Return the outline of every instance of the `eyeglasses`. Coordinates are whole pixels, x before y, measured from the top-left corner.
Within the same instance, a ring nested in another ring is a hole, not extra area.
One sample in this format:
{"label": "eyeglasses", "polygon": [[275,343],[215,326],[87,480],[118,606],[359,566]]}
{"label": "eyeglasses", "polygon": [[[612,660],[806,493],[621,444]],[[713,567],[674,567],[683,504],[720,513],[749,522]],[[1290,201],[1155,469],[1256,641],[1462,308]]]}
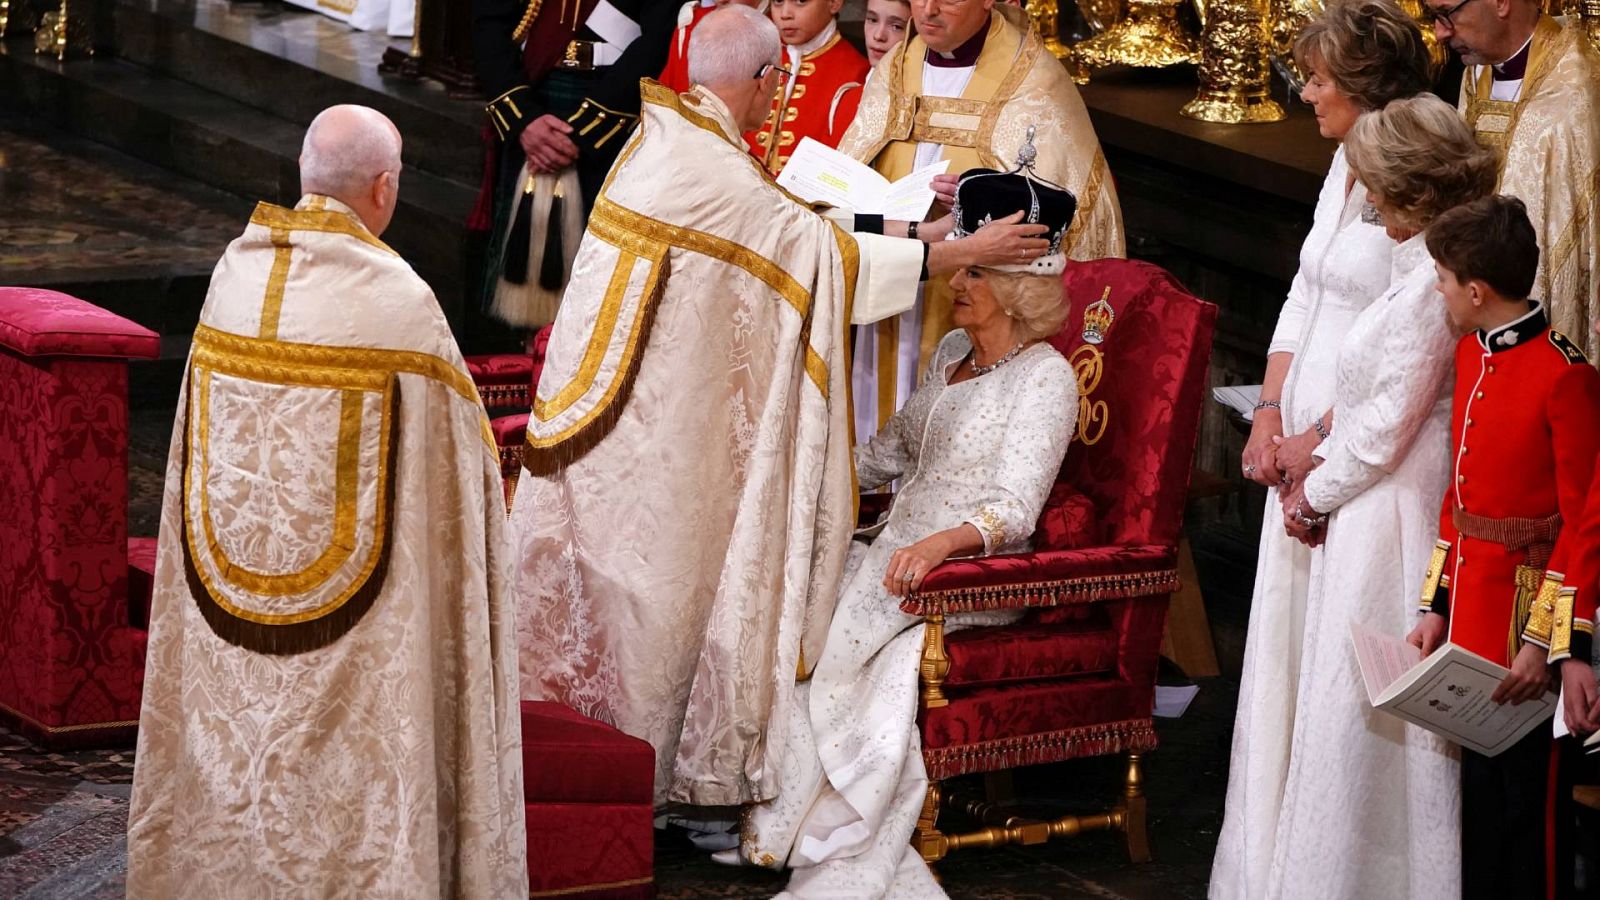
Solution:
{"label": "eyeglasses", "polygon": [[785,68],[772,63],[762,64],[753,77],[758,80],[763,78],[771,71],[776,71],[785,79],[791,80],[795,77],[793,72]]}
{"label": "eyeglasses", "polygon": [[1453,31],[1455,27],[1452,16],[1473,0],[1461,0],[1445,10],[1432,7],[1425,3],[1421,4],[1422,17],[1431,25],[1441,22]]}

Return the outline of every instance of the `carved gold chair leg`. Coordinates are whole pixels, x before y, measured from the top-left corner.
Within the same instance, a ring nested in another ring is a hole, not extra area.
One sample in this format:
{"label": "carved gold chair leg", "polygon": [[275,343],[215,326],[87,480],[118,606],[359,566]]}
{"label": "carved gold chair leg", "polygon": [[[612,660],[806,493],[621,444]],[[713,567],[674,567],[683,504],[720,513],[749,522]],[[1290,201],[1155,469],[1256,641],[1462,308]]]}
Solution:
{"label": "carved gold chair leg", "polygon": [[922,705],[925,710],[948,706],[948,701],[943,692],[942,686],[951,666],[944,644],[944,616],[940,614],[930,614],[925,617],[926,625],[923,654],[920,666],[920,679],[922,686]]}
{"label": "carved gold chair leg", "polygon": [[1147,800],[1143,791],[1142,759],[1141,753],[1129,753],[1123,802],[1121,810],[1123,817],[1121,828],[1125,835],[1130,861],[1137,863],[1149,862],[1151,857],[1147,833]]}
{"label": "carved gold chair leg", "polygon": [[941,787],[939,783],[930,781],[927,790],[924,806],[913,833],[912,843],[927,863],[931,865],[941,860],[947,855],[949,848],[946,837],[938,829],[937,824],[941,799]]}

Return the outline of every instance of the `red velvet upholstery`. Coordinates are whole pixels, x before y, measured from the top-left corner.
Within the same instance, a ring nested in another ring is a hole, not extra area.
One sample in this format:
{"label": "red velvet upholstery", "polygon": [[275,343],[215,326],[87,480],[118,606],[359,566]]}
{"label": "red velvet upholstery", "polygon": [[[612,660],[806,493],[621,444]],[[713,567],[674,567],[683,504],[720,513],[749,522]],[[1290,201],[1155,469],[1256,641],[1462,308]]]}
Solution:
{"label": "red velvet upholstery", "polygon": [[523,700],[521,707],[530,897],[555,896],[613,900],[653,898],[653,791],[654,751],[648,743],[554,703]]}
{"label": "red velvet upholstery", "polygon": [[524,441],[529,413],[520,413],[512,415],[501,416],[491,419],[490,425],[499,452],[503,477],[508,479],[517,475],[521,462],[520,450]]}
{"label": "red velvet upholstery", "polygon": [[469,373],[478,389],[485,407],[490,410],[526,410],[531,409],[533,394],[542,370],[551,330],[548,325],[541,328],[529,343],[530,351],[525,353],[472,355],[465,358]]}
{"label": "red velvet upholstery", "polygon": [[[1154,680],[1168,596],[1177,586],[1176,549],[1203,399],[1216,307],[1190,296],[1174,278],[1155,266],[1125,259],[1070,263],[1064,279],[1072,312],[1053,342],[1075,365],[1082,393],[1078,409],[1062,411],[1080,422],[1052,497],[1040,518],[1034,552],[948,562],[934,570],[901,608],[913,614],[947,614],[986,609],[1029,609],[1015,625],[955,631],[944,639],[950,667],[941,687],[949,703],[921,711],[923,754],[932,780],[964,774],[1115,752],[1150,750],[1157,743],[1151,720]],[[1085,347],[1085,312],[1104,296],[1115,314],[1100,344]]]}
{"label": "red velvet upholstery", "polygon": [[534,366],[533,358],[525,354],[492,354],[469,356],[465,358],[469,374],[477,387],[484,406],[489,409],[514,408],[526,409],[531,407]]}
{"label": "red velvet upholstery", "polygon": [[155,566],[158,541],[153,538],[130,538],[128,544],[128,599],[130,623],[137,628],[147,629],[151,610]]}
{"label": "red velvet upholstery", "polygon": [[0,631],[0,712],[36,741],[52,746],[79,745],[130,738],[138,720],[146,633],[130,624],[128,543],[126,531],[128,414],[126,362],[116,355],[154,356],[159,348],[155,334],[67,295],[22,288],[0,288],[0,457]]}
{"label": "red velvet upholstery", "polygon": [[1101,522],[1092,500],[1070,484],[1057,483],[1052,489],[1041,512],[1034,536],[1034,545],[1036,550],[1069,550],[1092,546],[1101,543]]}
{"label": "red velvet upholstery", "polygon": [[0,289],[0,345],[24,357],[74,356],[153,359],[159,356],[159,335],[122,317],[66,294],[40,288],[4,287]]}

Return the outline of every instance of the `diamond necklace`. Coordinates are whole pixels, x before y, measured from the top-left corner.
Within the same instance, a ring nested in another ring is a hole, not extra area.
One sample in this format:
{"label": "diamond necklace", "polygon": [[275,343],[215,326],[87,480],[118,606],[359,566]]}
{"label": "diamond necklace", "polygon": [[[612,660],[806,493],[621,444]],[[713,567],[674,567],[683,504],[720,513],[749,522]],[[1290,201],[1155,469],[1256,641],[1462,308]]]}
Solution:
{"label": "diamond necklace", "polygon": [[988,366],[979,366],[976,362],[976,350],[973,351],[971,362],[971,371],[975,377],[987,374],[1006,364],[1017,356],[1025,346],[1025,342],[1019,342],[1005,354]]}

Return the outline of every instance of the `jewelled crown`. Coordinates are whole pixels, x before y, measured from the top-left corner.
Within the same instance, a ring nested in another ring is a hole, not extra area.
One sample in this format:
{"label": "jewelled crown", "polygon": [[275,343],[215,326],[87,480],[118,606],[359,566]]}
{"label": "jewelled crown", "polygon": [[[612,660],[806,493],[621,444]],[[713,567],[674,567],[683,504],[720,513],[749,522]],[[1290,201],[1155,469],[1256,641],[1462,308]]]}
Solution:
{"label": "jewelled crown", "polygon": [[1034,128],[1030,125],[1026,139],[1018,153],[1017,167],[1008,173],[986,168],[971,169],[963,174],[958,184],[954,203],[952,238],[966,237],[988,224],[1020,211],[1024,213],[1023,224],[1046,224],[1049,247],[1044,255],[1027,264],[993,266],[996,270],[1046,275],[1059,274],[1065,267],[1065,258],[1061,247],[1077,209],[1077,198],[1070,192],[1035,175],[1032,168],[1037,152],[1033,143]]}
{"label": "jewelled crown", "polygon": [[1086,343],[1098,345],[1102,342],[1109,331],[1115,319],[1115,311],[1108,301],[1112,289],[1108,285],[1100,299],[1084,310],[1082,337]]}

